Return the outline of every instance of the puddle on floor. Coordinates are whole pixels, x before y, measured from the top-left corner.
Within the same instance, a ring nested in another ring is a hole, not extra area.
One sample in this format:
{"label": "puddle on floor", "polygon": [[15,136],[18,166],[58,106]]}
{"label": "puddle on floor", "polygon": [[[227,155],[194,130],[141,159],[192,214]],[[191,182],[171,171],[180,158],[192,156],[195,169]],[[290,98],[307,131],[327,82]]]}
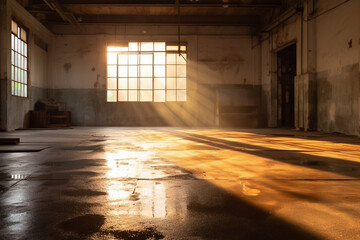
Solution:
{"label": "puddle on floor", "polygon": [[0,180],[23,180],[29,177],[31,175],[25,174],[19,174],[15,173],[15,174],[4,173],[0,173]]}
{"label": "puddle on floor", "polygon": [[244,195],[249,196],[257,196],[262,192],[258,189],[250,187],[252,185],[247,181],[239,181],[239,183],[241,187],[241,191]]}
{"label": "puddle on floor", "polygon": [[71,232],[79,234],[85,234],[87,235],[95,233],[100,231],[101,226],[103,225],[105,221],[105,217],[103,215],[93,214],[86,214],[88,215],[79,216],[68,220],[61,223],[59,226],[61,229],[67,232]]}
{"label": "puddle on floor", "polygon": [[159,180],[198,180],[194,175],[190,174],[177,174],[179,175],[174,175],[158,178],[155,179]]}
{"label": "puddle on floor", "polygon": [[105,139],[91,139],[88,141],[95,142],[102,142],[107,140]]}
{"label": "puddle on floor", "polygon": [[140,199],[140,193],[134,192],[136,193],[132,193],[129,198],[130,201],[136,201]]}
{"label": "puddle on floor", "polygon": [[111,235],[117,239],[136,240],[150,240],[150,239],[154,240],[163,239],[164,237],[163,235],[154,228],[150,227],[140,231],[127,230],[123,231],[117,230],[109,230],[101,232],[105,235]]}
{"label": "puddle on floor", "polygon": [[90,171],[68,171],[66,172],[56,172],[51,174],[33,175],[32,175],[27,179],[32,180],[40,179],[45,180],[67,180],[70,178],[90,177],[95,177],[101,174],[96,172]]}
{"label": "puddle on floor", "polygon": [[59,224],[59,228],[66,232],[70,232],[75,233],[81,235],[88,235],[99,234],[103,236],[112,237],[116,239],[137,240],[150,240],[150,239],[154,240],[163,239],[165,236],[156,229],[152,227],[145,228],[144,230],[100,230],[103,225],[105,221],[105,216],[97,214],[88,214],[86,215],[80,216],[70,219]]}

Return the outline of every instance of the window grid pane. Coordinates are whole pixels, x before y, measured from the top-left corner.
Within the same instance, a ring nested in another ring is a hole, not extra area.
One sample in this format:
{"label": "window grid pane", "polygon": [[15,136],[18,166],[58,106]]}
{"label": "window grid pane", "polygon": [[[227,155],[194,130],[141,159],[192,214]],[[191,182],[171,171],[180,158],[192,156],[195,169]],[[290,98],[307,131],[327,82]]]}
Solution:
{"label": "window grid pane", "polygon": [[12,21],[11,45],[11,94],[15,96],[26,97],[28,96],[28,90],[27,83],[28,85],[27,60],[27,31],[21,27],[14,21]]}
{"label": "window grid pane", "polygon": [[[108,46],[107,61],[107,98],[108,102],[118,102],[122,101],[139,102],[156,102],[179,101],[186,101],[186,87],[187,89],[186,78],[187,74],[186,67],[186,46],[181,46],[181,55],[178,54],[178,45],[168,45],[164,42],[129,42],[127,47]],[[14,77],[20,80],[21,85],[25,82],[26,66],[26,60],[24,57],[26,50],[21,50],[20,44],[16,44],[16,39],[14,39],[14,47],[20,48],[20,54],[14,50],[14,61],[19,62],[20,66],[14,69]],[[23,92],[25,88],[19,84],[20,88],[15,86],[14,91]]]}

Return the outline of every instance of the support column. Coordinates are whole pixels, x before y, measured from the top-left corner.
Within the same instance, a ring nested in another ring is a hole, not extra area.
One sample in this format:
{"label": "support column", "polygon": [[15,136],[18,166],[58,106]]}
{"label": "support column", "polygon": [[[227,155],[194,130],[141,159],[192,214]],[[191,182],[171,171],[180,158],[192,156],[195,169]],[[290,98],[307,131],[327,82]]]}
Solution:
{"label": "support column", "polygon": [[8,5],[8,0],[1,0],[0,3],[0,130],[7,130],[7,116],[8,86],[9,86],[8,79],[8,71],[10,62],[10,53],[9,49],[10,45],[10,40],[9,42],[10,34],[9,36],[10,27]]}
{"label": "support column", "polygon": [[311,18],[314,11],[314,0],[304,1],[304,9],[303,13],[299,43],[301,46],[301,74],[295,77],[295,127],[299,129],[304,129],[305,131],[317,129],[317,104],[316,69],[316,33],[315,22]]}

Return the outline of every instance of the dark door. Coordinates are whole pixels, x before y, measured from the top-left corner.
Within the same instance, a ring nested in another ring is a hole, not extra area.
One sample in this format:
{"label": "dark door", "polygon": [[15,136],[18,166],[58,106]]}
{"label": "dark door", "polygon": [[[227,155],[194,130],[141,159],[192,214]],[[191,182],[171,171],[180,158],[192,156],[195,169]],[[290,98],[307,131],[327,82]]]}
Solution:
{"label": "dark door", "polygon": [[277,68],[278,82],[278,118],[278,127],[286,127],[293,128],[294,126],[294,78],[296,74],[296,44],[294,44],[278,52],[277,57],[277,62],[278,70]]}

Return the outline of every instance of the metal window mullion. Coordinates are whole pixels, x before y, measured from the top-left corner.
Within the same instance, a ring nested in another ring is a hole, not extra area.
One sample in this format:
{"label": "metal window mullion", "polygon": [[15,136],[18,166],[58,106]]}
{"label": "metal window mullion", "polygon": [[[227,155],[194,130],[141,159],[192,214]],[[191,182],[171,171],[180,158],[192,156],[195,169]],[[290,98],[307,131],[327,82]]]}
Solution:
{"label": "metal window mullion", "polygon": [[[14,95],[16,96],[20,96],[20,93],[18,91],[17,86],[19,82],[20,84],[19,79],[19,69],[20,71],[18,55],[21,53],[18,52],[19,46],[19,40],[18,35],[17,33],[15,41],[16,43],[17,48],[16,49],[14,52],[14,63],[16,67],[17,71],[16,78],[18,80],[15,80],[15,89],[14,93],[15,93]],[[16,59],[16,63],[15,61]]]}
{"label": "metal window mullion", "polygon": [[129,102],[129,90],[130,92],[129,87],[129,51],[126,56],[127,56],[127,90],[126,88],[127,96],[127,102]]}
{"label": "metal window mullion", "polygon": [[17,66],[15,61],[17,61],[16,57],[17,53],[16,48],[17,50],[17,35],[14,34],[14,61],[13,59],[14,65],[14,81],[13,79],[14,83],[14,93],[13,95],[17,96],[17,90],[16,92],[17,86],[17,74],[18,76],[16,69],[17,71]]}
{"label": "metal window mullion", "polygon": [[119,75],[118,71],[119,73],[119,68],[118,61],[119,53],[117,53],[116,64],[116,74],[117,72],[116,79],[116,102],[118,102],[118,88],[119,86],[118,87],[119,82],[118,84],[119,79]]}
{"label": "metal window mullion", "polygon": [[[30,96],[29,95],[29,87],[28,89],[29,84],[27,83],[29,83],[28,78],[29,77],[28,70],[29,68],[28,63],[29,65],[28,57],[24,55],[23,56],[26,61],[26,69],[23,70],[26,72],[26,85],[24,82],[24,86],[26,86],[26,97]],[[28,54],[28,45],[24,40],[24,48],[27,48],[25,49],[27,50],[23,49],[24,52],[25,50]]]}
{"label": "metal window mullion", "polygon": [[167,59],[166,42],[165,45],[165,87],[164,85],[165,91],[165,101],[163,102],[167,102]]}
{"label": "metal window mullion", "polygon": [[137,63],[138,67],[138,71],[137,84],[137,101],[140,102],[140,76],[141,74],[140,69],[140,65],[141,49],[141,44],[142,43],[138,42],[138,56],[137,60],[138,64]]}
{"label": "metal window mullion", "polygon": [[22,74],[23,76],[22,71],[23,73],[22,62],[21,64],[22,60],[22,56],[21,49],[23,48],[22,44],[22,40],[20,39],[19,38],[20,42],[20,47],[19,58],[20,62],[19,60],[20,77],[20,82],[19,80],[20,86],[20,96],[24,97],[23,96],[23,94],[21,90],[22,90],[23,86],[22,79],[23,78]]}
{"label": "metal window mullion", "polygon": [[[185,103],[187,100],[187,85],[188,87],[187,79],[188,69],[187,60],[186,58],[185,65],[186,72],[185,79],[185,90],[184,88],[185,92]],[[187,47],[186,48],[187,50]]]}
{"label": "metal window mullion", "polygon": [[178,101],[177,94],[177,83],[178,79],[177,66],[178,66],[177,63],[177,59],[176,57],[175,70],[175,80],[176,78],[175,87],[175,97],[176,95],[175,99],[176,103]]}
{"label": "metal window mullion", "polygon": [[[152,102],[154,102],[154,90],[155,92],[154,87],[154,80],[155,76],[154,69],[155,68],[154,55],[155,51],[152,52],[152,67],[153,65],[152,74]],[[154,51],[154,42],[153,44],[153,49]]]}

